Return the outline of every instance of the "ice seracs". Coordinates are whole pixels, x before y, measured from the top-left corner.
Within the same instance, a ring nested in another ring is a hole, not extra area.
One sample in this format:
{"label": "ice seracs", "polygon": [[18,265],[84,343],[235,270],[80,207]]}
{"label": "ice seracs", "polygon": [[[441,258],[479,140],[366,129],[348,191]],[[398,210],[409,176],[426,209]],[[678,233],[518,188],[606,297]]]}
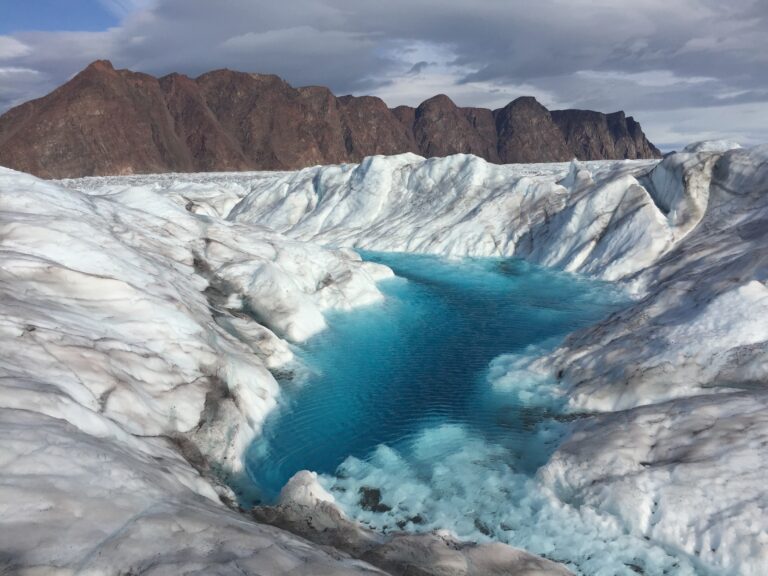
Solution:
{"label": "ice seracs", "polygon": [[391,157],[372,157],[358,165],[309,168],[271,181],[253,181],[251,190],[228,216],[234,221],[266,224],[290,236],[331,245],[353,246],[373,250],[435,253],[451,256],[519,256],[542,264],[592,274],[608,280],[621,279],[649,265],[672,241],[671,227],[655,205],[652,197],[636,178],[647,171],[656,161],[619,162],[572,164],[568,176],[569,164],[495,166],[473,156],[459,155],[428,160],[409,154]]}
{"label": "ice seracs", "polygon": [[[768,266],[764,248],[768,240],[768,205],[765,194],[767,147],[738,150],[697,160],[697,166],[712,179],[706,189],[706,199],[697,200],[705,205],[695,227],[660,258],[638,276],[649,292],[641,301],[602,323],[571,338],[561,352],[560,364],[565,378],[573,383],[573,405],[592,410],[614,410],[669,400],[677,397],[713,393],[731,389],[758,388],[768,375],[763,360],[768,333],[763,320],[768,312],[768,289],[765,285]],[[698,175],[686,180],[697,183],[704,177]]]}

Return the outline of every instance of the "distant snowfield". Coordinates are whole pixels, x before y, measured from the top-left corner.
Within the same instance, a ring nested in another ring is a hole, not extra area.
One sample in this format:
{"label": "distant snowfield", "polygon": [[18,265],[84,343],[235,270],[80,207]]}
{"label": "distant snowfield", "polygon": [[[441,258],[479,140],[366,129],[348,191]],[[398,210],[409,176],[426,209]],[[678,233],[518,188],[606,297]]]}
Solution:
{"label": "distant snowfield", "polygon": [[[768,454],[768,146],[742,150],[709,143],[659,161],[497,166],[468,155],[426,160],[413,155],[368,158],[362,164],[309,168],[296,172],[142,176],[48,182],[0,168],[0,429],[0,567],[30,574],[192,573],[245,574],[375,574],[375,568],[314,546],[286,532],[247,520],[224,505],[233,495],[212,477],[241,474],[243,452],[276,402],[279,388],[270,370],[293,369],[291,345],[325,328],[324,311],[365,305],[383,298],[375,283],[392,273],[385,267],[363,262],[350,248],[434,253],[449,256],[517,256],[545,265],[621,283],[637,297],[634,304],[593,327],[572,335],[561,348],[528,368],[555,374],[570,391],[571,409],[599,413],[583,421],[537,476],[537,482],[565,505],[580,507],[581,515],[613,519],[628,531],[690,556],[702,573],[760,575],[768,564],[768,495],[764,480]],[[328,495],[304,477],[285,497],[307,505]],[[503,382],[505,357],[493,366]],[[509,359],[507,375],[519,368]]]}

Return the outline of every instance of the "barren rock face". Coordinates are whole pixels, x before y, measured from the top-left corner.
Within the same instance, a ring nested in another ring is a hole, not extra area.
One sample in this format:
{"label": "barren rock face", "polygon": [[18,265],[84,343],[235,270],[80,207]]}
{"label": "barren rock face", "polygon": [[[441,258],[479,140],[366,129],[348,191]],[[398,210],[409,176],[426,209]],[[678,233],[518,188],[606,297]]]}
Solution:
{"label": "barren rock face", "polygon": [[551,112],[552,118],[564,135],[569,148],[581,160],[596,160],[608,158],[626,159],[658,157],[659,151],[645,137],[638,123],[631,117],[626,117],[622,111],[607,115],[587,110],[563,110]]}
{"label": "barren rock face", "polygon": [[165,102],[165,96],[157,80],[147,75],[114,70],[109,63],[99,61],[91,65],[64,86],[42,99],[30,102],[10,111],[0,119],[0,164],[36,174],[47,176],[85,174],[128,174],[141,171],[189,170],[193,168],[187,149],[179,140]]}
{"label": "barren rock face", "polygon": [[419,149],[415,141],[412,129],[412,123],[402,123],[380,98],[368,96],[357,97],[349,96],[343,96],[337,99],[344,127],[343,137],[345,146],[349,157],[357,159],[377,154],[384,154],[391,155],[406,152],[412,152],[419,153]]}
{"label": "barren rock face", "polygon": [[539,162],[545,157],[549,161],[566,161],[575,156],[566,143],[564,135],[553,121],[550,112],[532,97],[521,97],[494,113],[499,141],[499,156],[504,163],[526,163]]}
{"label": "barren rock face", "polygon": [[586,111],[550,112],[531,97],[519,98],[500,110],[458,107],[445,95],[434,96],[415,109],[403,105],[391,111],[378,97],[337,97],[324,87],[293,88],[277,76],[217,70],[193,79],[176,73],[158,79],[149,75],[114,69],[109,61],[97,61],[51,94],[8,111],[0,120],[0,165],[51,178],[140,173],[220,171],[270,169],[294,169],[319,164],[357,162],[370,155],[414,152],[427,157],[469,153],[497,163],[564,161],[576,156],[585,160],[659,157],[659,151],[646,139],[638,123],[621,112],[607,115]]}
{"label": "barren rock face", "polygon": [[424,102],[416,109],[413,130],[419,149],[419,153],[427,157],[440,156],[446,156],[459,153],[467,153],[490,159],[498,159],[496,152],[496,135],[483,134],[475,128],[462,109],[458,108],[446,95],[438,95]]}

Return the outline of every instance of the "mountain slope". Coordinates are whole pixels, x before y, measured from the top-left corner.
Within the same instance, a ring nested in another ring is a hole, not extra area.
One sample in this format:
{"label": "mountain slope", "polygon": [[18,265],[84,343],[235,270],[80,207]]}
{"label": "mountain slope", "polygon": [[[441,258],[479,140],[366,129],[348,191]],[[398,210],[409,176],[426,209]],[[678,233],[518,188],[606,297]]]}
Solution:
{"label": "mountain slope", "polygon": [[324,87],[294,88],[276,76],[217,70],[193,79],[176,73],[159,78],[126,70],[115,70],[109,61],[96,61],[51,94],[8,111],[0,120],[0,165],[51,178],[140,173],[293,169],[319,164],[358,162],[370,155],[411,152],[430,157],[469,152],[495,163],[562,161],[574,156],[584,159],[628,159],[659,157],[659,151],[648,141],[637,123],[622,112],[611,114],[568,110],[551,113],[531,97],[519,98],[498,111],[459,107],[445,95],[435,96],[414,109],[403,105],[391,111],[381,99],[373,97],[336,96]]}

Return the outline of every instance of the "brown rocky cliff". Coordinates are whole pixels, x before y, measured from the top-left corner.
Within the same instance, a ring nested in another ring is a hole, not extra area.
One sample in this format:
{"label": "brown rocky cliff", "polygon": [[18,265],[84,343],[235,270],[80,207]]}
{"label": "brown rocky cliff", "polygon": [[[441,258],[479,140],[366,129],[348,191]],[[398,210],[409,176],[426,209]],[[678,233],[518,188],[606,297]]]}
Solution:
{"label": "brown rocky cliff", "polygon": [[636,158],[659,156],[658,150],[646,139],[638,123],[621,112],[607,115],[585,111],[560,111],[551,113],[532,98],[520,98],[499,110],[457,107],[445,94],[431,98],[416,108],[402,106],[390,110],[381,99],[373,97],[334,96],[326,87],[293,88],[277,76],[217,70],[193,79],[176,73],[158,79],[149,75],[114,69],[108,61],[97,61],[51,94],[18,106],[0,117],[0,164],[45,177],[58,177],[178,171],[212,171],[302,168],[310,165],[361,161],[367,155],[415,152],[428,157],[469,152],[493,162],[539,162],[571,159]]}
{"label": "brown rocky cliff", "polygon": [[540,162],[544,157],[548,161],[569,161],[574,155],[567,145],[563,134],[553,120],[548,110],[532,97],[520,97],[501,109],[494,111],[498,138],[498,151],[501,162],[508,163],[523,163]]}
{"label": "brown rocky cliff", "polygon": [[368,96],[357,97],[349,96],[341,96],[338,100],[342,117],[345,147],[349,158],[357,160],[376,154],[385,154],[389,155],[407,152],[420,153],[412,131],[413,118],[405,122],[379,98]]}
{"label": "brown rocky cliff", "polygon": [[482,133],[475,128],[467,116],[451,99],[444,95],[438,95],[425,101],[416,109],[413,131],[420,153],[426,157],[443,156],[459,153],[473,154],[488,159],[495,157],[496,139],[486,139]]}
{"label": "brown rocky cliff", "polygon": [[586,110],[559,110],[551,113],[553,119],[563,133],[567,143],[573,154],[582,160],[597,160],[605,158],[651,158],[660,156],[660,151],[646,139],[639,124],[631,117],[626,118],[622,111],[608,115]]}
{"label": "brown rocky cliff", "polygon": [[174,130],[179,140],[185,144],[186,160],[191,168],[203,171],[222,170],[245,170],[251,165],[244,155],[239,143],[223,128],[206,103],[196,82],[188,77],[176,73],[161,78],[159,82],[164,93],[167,108],[174,121]]}
{"label": "brown rocky cliff", "polygon": [[187,159],[186,148],[176,135],[173,121],[165,105],[165,98],[158,81],[150,76],[125,71],[117,73],[108,62],[99,61],[92,64],[69,82],[44,98],[23,104],[0,118],[0,164],[42,176],[70,176],[94,174],[124,174],[142,171],[190,170],[194,167]]}

